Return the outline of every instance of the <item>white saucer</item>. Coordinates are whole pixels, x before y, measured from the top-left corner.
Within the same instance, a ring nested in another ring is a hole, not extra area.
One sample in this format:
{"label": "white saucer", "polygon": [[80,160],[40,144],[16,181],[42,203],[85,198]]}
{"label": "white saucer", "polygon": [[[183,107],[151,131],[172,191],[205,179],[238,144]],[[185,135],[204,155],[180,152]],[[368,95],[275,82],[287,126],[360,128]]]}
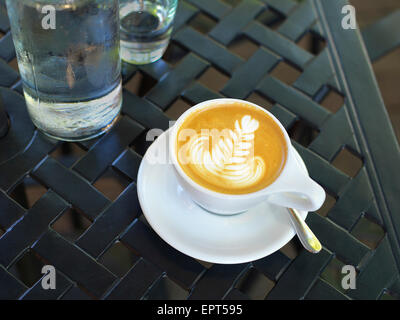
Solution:
{"label": "white saucer", "polygon": [[[168,132],[165,132],[152,144],[146,153],[140,166],[137,185],[139,201],[146,219],[158,235],[171,246],[187,255],[200,260],[214,263],[231,264],[249,262],[262,258],[278,250],[291,240],[295,233],[291,225],[287,209],[264,202],[244,213],[232,216],[223,216],[210,213],[204,210],[194,203],[177,182],[172,164],[168,163]],[[295,155],[306,171],[304,163],[296,150]],[[308,212],[301,212],[302,219],[306,218]],[[164,159],[158,163],[155,163],[154,159]]]}

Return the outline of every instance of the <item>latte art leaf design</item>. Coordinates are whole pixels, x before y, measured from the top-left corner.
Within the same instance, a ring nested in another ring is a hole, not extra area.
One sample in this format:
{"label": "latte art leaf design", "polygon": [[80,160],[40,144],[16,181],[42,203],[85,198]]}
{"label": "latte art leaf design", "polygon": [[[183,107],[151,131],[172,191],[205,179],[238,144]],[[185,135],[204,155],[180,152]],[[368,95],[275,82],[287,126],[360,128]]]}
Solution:
{"label": "latte art leaf design", "polygon": [[210,138],[214,134],[197,134],[191,138],[184,149],[186,159],[188,159],[194,171],[206,178],[211,178],[210,176],[224,181],[234,188],[241,188],[250,186],[258,182],[264,176],[266,168],[264,161],[261,157],[254,157],[254,145],[255,133],[259,127],[259,122],[255,119],[248,115],[244,115],[240,121],[236,120],[234,124],[234,130],[228,129],[224,130],[222,136],[210,147]]}

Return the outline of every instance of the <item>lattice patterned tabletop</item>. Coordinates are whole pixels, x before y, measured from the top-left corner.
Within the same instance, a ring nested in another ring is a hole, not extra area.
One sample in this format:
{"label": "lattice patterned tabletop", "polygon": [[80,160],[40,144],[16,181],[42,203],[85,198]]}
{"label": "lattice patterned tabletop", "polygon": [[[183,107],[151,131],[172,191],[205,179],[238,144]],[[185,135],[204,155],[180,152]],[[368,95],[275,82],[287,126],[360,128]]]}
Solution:
{"label": "lattice patterned tabletop", "polygon": [[[289,0],[192,0],[180,1],[172,43],[163,59],[153,64],[139,67],[123,65],[124,87],[123,114],[116,126],[103,137],[84,143],[63,143],[50,140],[35,130],[26,112],[4,1],[0,0],[0,90],[9,125],[8,133],[0,141],[0,299],[158,299],[375,299],[398,298],[400,294],[399,268],[400,264],[400,173],[397,167],[400,155],[359,31],[341,29],[341,9],[346,1],[312,0],[299,3]],[[187,108],[201,101],[222,96],[245,99],[258,102],[275,114],[292,135],[294,145],[306,162],[312,177],[327,189],[328,199],[321,211],[309,213],[307,221],[325,247],[320,254],[313,255],[300,248],[297,239],[281,250],[261,260],[239,265],[215,265],[195,260],[175,250],[160,239],[146,223],[138,203],[135,182],[141,159],[149,144],[144,137],[150,128],[168,129],[170,119],[175,119]],[[345,290],[340,286],[342,266],[347,264],[357,266],[357,290]],[[42,290],[40,268],[46,264],[54,265],[57,271],[57,290]],[[210,78],[224,78],[223,86],[209,88]],[[281,67],[292,71],[292,81],[281,79]],[[308,51],[300,44],[307,39],[312,39],[312,48]],[[247,43],[252,52],[241,50],[241,43]],[[343,163],[353,163],[349,170]]]}

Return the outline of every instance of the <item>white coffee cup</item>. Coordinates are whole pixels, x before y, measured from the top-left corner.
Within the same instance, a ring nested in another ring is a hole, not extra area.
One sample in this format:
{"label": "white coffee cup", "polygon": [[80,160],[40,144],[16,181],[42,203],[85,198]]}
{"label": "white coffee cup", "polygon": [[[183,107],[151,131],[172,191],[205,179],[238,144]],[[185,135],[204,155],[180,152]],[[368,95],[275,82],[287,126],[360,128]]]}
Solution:
{"label": "white coffee cup", "polygon": [[[169,138],[169,151],[170,159],[174,167],[179,184],[185,189],[194,202],[209,211],[220,214],[228,215],[235,214],[246,211],[255,206],[261,202],[266,201],[281,206],[307,211],[314,211],[319,209],[325,201],[325,191],[321,186],[311,179],[298,162],[295,157],[289,136],[280,122],[269,112],[259,106],[246,101],[234,99],[216,99],[203,102],[187,110],[177,121],[170,131]],[[279,176],[272,184],[261,190],[252,193],[235,195],[216,192],[199,185],[186,175],[178,162],[177,155],[177,136],[179,129],[185,120],[194,112],[200,109],[223,103],[232,103],[235,102],[243,103],[258,108],[264,112],[277,123],[283,134],[285,139],[287,148],[287,157],[286,162]]]}

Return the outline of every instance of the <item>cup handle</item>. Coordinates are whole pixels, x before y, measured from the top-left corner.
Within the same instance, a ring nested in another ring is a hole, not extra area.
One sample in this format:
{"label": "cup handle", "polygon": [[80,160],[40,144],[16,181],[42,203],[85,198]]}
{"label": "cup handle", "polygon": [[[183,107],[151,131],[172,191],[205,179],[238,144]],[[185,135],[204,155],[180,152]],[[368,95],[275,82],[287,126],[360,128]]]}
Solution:
{"label": "cup handle", "polygon": [[324,189],[320,185],[310,178],[303,168],[292,154],[290,154],[285,168],[281,175],[276,182],[276,184],[269,193],[267,199],[269,202],[277,205],[304,211],[316,211],[322,206],[325,200],[326,196]]}

